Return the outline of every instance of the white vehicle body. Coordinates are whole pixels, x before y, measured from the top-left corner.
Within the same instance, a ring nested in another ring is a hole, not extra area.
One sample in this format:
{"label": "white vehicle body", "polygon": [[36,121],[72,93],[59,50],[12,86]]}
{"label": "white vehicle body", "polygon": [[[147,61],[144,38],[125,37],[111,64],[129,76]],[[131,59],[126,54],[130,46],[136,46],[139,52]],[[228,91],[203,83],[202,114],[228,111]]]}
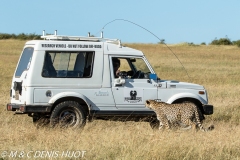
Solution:
{"label": "white vehicle body", "polygon": [[[12,79],[11,96],[11,102],[7,106],[7,110],[19,113],[26,113],[31,116],[48,114],[50,115],[56,105],[64,101],[69,100],[76,101],[83,106],[87,117],[99,117],[104,119],[106,117],[126,116],[128,117],[135,116],[143,118],[149,115],[154,115],[154,112],[145,107],[145,101],[149,99],[154,99],[163,101],[169,103],[173,103],[187,101],[191,101],[198,105],[203,114],[213,114],[212,106],[208,104],[207,92],[203,86],[195,84],[175,81],[161,80],[157,77],[153,69],[143,53],[141,51],[122,46],[119,40],[107,40],[102,38],[88,37],[69,37],[53,35],[51,36],[43,36],[44,40],[33,40],[26,43]],[[118,58],[122,60],[126,60],[132,68],[131,76],[115,78],[114,75],[112,58]],[[50,55],[54,68],[59,67],[53,77],[49,76],[49,71],[44,72],[48,54]],[[147,73],[140,71],[138,77],[134,78],[133,74],[137,74],[132,63],[139,62],[144,63]],[[76,68],[77,60],[76,56],[81,55],[86,58],[81,64],[78,71]],[[91,72],[88,76],[84,77],[83,69],[86,69],[88,61]],[[74,57],[76,58],[75,64],[71,64]],[[72,67],[71,73],[68,69]]]}

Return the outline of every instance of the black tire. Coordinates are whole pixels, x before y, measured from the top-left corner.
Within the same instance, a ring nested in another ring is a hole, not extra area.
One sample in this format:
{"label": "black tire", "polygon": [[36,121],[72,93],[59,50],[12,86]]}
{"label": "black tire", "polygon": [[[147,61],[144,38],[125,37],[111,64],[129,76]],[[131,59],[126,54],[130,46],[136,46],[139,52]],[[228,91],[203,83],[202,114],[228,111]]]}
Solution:
{"label": "black tire", "polygon": [[86,122],[86,117],[83,110],[80,105],[80,104],[74,101],[65,101],[60,103],[53,109],[50,119],[50,126],[53,127],[59,126],[61,128],[82,128],[85,126]]}

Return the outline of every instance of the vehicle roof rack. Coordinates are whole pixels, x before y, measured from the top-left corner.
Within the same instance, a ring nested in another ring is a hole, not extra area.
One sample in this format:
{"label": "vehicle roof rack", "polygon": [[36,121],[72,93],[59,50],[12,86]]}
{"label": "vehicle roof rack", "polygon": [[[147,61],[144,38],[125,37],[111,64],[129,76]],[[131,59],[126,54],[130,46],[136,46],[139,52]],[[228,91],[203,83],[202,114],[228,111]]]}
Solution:
{"label": "vehicle roof rack", "polygon": [[100,42],[104,42],[118,44],[121,48],[122,44],[121,46],[121,41],[118,39],[113,39],[103,38],[103,32],[101,32],[101,37],[94,37],[90,36],[90,32],[89,32],[87,37],[81,36],[71,36],[61,35],[57,35],[57,31],[56,29],[54,35],[45,35],[45,30],[43,30],[43,35],[40,37],[43,38],[46,40],[53,41],[87,41]]}

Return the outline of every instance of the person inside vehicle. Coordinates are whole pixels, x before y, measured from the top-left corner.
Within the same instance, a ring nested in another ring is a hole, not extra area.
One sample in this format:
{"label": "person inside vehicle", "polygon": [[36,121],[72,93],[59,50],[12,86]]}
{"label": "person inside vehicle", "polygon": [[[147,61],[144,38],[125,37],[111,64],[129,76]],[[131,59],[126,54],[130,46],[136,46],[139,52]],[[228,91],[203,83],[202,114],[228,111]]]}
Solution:
{"label": "person inside vehicle", "polygon": [[119,71],[120,64],[120,60],[119,59],[114,57],[113,59],[112,57],[113,68],[114,72],[114,76],[115,78],[119,78],[120,69]]}

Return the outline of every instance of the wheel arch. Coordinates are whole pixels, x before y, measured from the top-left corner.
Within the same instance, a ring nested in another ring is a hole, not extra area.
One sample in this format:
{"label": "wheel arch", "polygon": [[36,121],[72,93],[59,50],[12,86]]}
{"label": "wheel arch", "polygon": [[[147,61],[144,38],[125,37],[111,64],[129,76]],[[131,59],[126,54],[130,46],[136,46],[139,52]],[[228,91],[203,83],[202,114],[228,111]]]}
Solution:
{"label": "wheel arch", "polygon": [[204,114],[203,106],[200,100],[194,98],[184,97],[185,98],[181,98],[174,100],[176,101],[171,102],[174,104],[177,103],[190,102],[194,103],[199,109],[201,113],[200,117],[201,121],[205,119],[204,115],[203,112]]}
{"label": "wheel arch", "polygon": [[168,103],[170,104],[179,99],[185,99],[189,98],[190,99],[194,99],[198,100],[201,104],[207,104],[207,100],[206,100],[202,97],[196,94],[187,92],[182,92],[184,93],[179,93],[175,94],[168,99],[167,102]]}
{"label": "wheel arch", "polygon": [[55,106],[62,102],[67,101],[75,101],[81,105],[84,110],[84,111],[86,114],[87,117],[90,113],[91,108],[91,104],[87,97],[86,97],[83,95],[78,93],[72,92],[63,92],[65,93],[60,93],[54,96],[49,100],[49,104],[52,104],[51,113],[54,110]]}

